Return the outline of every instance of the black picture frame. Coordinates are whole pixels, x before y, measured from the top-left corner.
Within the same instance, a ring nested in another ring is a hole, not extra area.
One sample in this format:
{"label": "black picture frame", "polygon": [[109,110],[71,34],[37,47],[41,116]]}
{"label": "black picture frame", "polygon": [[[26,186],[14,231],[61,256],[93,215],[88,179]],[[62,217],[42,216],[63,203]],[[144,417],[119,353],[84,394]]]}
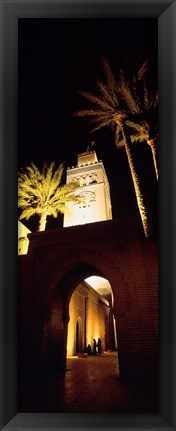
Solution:
{"label": "black picture frame", "polygon": [[[2,76],[0,93],[2,105],[1,126],[2,133],[1,140],[1,212],[1,343],[1,430],[29,429],[62,430],[82,429],[90,430],[101,429],[105,430],[118,429],[172,430],[176,429],[175,413],[175,330],[174,326],[175,298],[174,290],[175,286],[175,179],[175,150],[174,146],[175,128],[175,112],[176,40],[174,26],[176,27],[176,1],[154,1],[148,0],[135,2],[127,0],[110,2],[95,1],[81,2],[63,1],[15,1],[1,0],[0,8],[1,18],[1,68]],[[54,17],[60,17],[141,17],[157,17],[159,32],[159,95],[160,99],[159,108],[159,165],[160,169],[159,190],[159,324],[159,409],[157,415],[89,414],[21,414],[17,412],[18,328],[17,320],[18,314],[17,276],[17,163],[18,121],[17,117],[18,107],[18,18],[33,17]]]}

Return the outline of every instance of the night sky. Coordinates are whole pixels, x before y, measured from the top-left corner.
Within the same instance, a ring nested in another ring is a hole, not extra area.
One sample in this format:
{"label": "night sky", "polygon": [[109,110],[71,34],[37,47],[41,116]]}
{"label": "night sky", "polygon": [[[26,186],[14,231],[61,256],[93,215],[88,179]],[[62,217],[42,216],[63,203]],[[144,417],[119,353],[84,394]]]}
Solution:
{"label": "night sky", "polygon": [[[133,185],[125,151],[116,149],[112,132],[109,128],[101,129],[95,133],[90,133],[90,128],[86,123],[85,119],[73,117],[73,113],[87,106],[87,102],[77,93],[82,90],[95,92],[96,88],[95,84],[97,77],[102,77],[102,71],[101,60],[103,56],[107,58],[116,77],[120,67],[124,65],[125,59],[128,58],[129,69],[133,70],[140,58],[142,62],[147,56],[150,61],[150,80],[152,88],[157,86],[157,64],[158,60],[157,19],[102,19],[67,19],[19,19],[19,138],[18,157],[19,167],[24,166],[32,161],[40,167],[44,161],[55,161],[57,165],[61,162],[65,162],[65,167],[77,165],[77,154],[85,151],[92,140],[95,141],[94,148],[99,159],[103,161],[110,185],[113,217],[138,216],[138,212]],[[156,205],[157,191],[156,179],[149,147],[143,143],[135,148],[135,156],[143,177],[143,185],[147,198]],[[32,230],[36,230],[35,218],[21,221]],[[58,221],[48,218],[47,228],[58,227]],[[62,226],[62,217],[59,222]]]}

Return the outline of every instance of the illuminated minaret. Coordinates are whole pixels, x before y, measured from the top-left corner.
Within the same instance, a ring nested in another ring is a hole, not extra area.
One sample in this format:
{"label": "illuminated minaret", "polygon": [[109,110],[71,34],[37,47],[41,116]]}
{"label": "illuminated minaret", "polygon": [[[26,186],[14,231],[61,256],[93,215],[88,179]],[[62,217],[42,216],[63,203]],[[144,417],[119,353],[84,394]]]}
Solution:
{"label": "illuminated minaret", "polygon": [[76,167],[68,168],[67,173],[66,182],[68,183],[72,182],[78,184],[75,191],[76,196],[78,196],[78,203],[66,203],[66,212],[64,216],[64,227],[96,222],[108,220],[112,219],[111,202],[108,179],[102,161],[98,161],[95,151],[87,151],[78,155],[78,163]]}

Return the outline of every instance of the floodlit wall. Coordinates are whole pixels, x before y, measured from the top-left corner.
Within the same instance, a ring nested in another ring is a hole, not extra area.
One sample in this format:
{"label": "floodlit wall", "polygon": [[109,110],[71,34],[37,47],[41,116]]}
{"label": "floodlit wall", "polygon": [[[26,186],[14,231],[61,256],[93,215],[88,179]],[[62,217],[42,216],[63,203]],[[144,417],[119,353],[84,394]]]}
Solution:
{"label": "floodlit wall", "polygon": [[82,326],[81,329],[81,349],[78,349],[83,352],[89,343],[93,348],[93,341],[94,337],[98,342],[98,338],[101,338],[102,344],[102,350],[104,350],[108,347],[106,342],[109,338],[109,333],[108,335],[109,327],[105,325],[109,318],[109,306],[107,301],[102,298],[93,288],[89,287],[86,283],[82,282],[78,286],[74,291],[71,298],[69,306],[69,318],[67,344],[67,356],[75,355],[77,353],[76,344],[76,327],[78,319],[81,319]]}
{"label": "floodlit wall", "polygon": [[32,232],[22,223],[18,220],[18,254],[21,255],[27,254],[28,251],[29,241],[27,237],[28,234]]}
{"label": "floodlit wall", "polygon": [[78,156],[78,164],[76,167],[68,168],[66,182],[75,184],[76,188],[74,193],[78,198],[78,203],[66,203],[64,218],[64,227],[72,226],[112,219],[112,214],[110,193],[108,180],[102,161],[98,162],[95,152],[87,153],[87,152],[82,155]]}

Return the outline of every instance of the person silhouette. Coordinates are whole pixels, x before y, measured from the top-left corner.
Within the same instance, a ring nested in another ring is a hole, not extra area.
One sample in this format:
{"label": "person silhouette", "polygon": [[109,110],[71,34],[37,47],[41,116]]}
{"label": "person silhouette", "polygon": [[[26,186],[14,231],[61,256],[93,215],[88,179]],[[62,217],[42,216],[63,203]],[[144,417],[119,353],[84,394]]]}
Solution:
{"label": "person silhouette", "polygon": [[89,356],[90,354],[91,356],[92,350],[90,344],[89,343],[86,350]]}
{"label": "person silhouette", "polygon": [[96,355],[97,354],[96,349],[96,341],[97,340],[93,339],[93,354]]}
{"label": "person silhouette", "polygon": [[98,338],[98,344],[97,342],[98,350],[98,354],[101,355],[101,340],[102,339]]}

